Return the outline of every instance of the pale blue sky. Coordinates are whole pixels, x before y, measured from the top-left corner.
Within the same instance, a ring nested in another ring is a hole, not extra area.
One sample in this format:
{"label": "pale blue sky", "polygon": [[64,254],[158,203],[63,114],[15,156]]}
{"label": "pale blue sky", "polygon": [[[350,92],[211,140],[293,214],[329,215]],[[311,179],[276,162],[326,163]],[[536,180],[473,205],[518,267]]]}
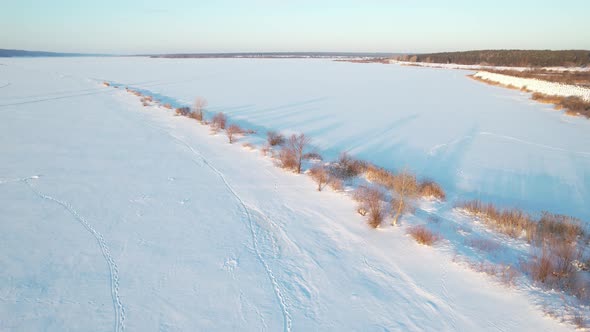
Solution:
{"label": "pale blue sky", "polygon": [[128,53],[213,52],[309,51],[415,52],[501,48],[550,49],[590,49],[590,0],[519,0],[470,1],[466,0],[388,0],[353,1],[349,0],[270,0],[232,1],[228,0],[206,1],[174,0],[159,1],[149,0],[0,0],[0,48],[77,52]]}

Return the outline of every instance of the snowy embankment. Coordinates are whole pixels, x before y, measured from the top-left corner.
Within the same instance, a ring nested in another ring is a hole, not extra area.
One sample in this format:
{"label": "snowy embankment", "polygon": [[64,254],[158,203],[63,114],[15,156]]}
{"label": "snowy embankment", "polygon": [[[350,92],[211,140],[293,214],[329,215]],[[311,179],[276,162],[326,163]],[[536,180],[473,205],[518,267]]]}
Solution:
{"label": "snowy embankment", "polygon": [[[416,331],[560,331],[572,328],[546,316],[524,292],[513,291],[452,261],[455,254],[444,241],[437,250],[415,244],[400,227],[377,231],[368,228],[361,217],[354,214],[355,204],[342,193],[314,191],[315,185],[307,176],[287,173],[275,167],[272,161],[236,144],[230,146],[224,136],[211,136],[208,128],[158,107],[142,107],[137,98],[118,89],[98,86],[95,80],[67,75],[31,60],[0,68],[10,85],[0,91],[0,216],[0,267],[0,330],[45,331],[192,331],[196,330],[289,331],[374,331],[393,330]],[[464,236],[471,231],[466,224],[455,236]]]}
{"label": "snowy embankment", "polygon": [[590,88],[586,88],[578,86],[551,82],[535,79],[527,78],[523,78],[500,74],[483,71],[481,71],[474,74],[474,77],[508,86],[513,86],[519,89],[525,89],[532,92],[541,93],[547,95],[551,95],[567,97],[572,96],[578,97],[586,101],[590,102]]}

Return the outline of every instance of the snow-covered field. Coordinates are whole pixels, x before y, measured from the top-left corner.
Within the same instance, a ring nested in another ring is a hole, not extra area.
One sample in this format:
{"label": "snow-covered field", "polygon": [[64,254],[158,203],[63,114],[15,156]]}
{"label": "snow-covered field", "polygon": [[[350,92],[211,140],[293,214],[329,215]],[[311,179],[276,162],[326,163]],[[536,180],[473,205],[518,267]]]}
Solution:
{"label": "snow-covered field", "polygon": [[[190,105],[198,94],[208,99],[211,112],[223,111],[234,121],[262,132],[268,129],[290,132],[303,132],[311,137],[319,151],[329,158],[334,158],[343,151],[390,169],[409,168],[424,177],[430,177],[442,184],[453,200],[478,198],[505,206],[518,206],[530,211],[548,210],[590,220],[590,122],[585,119],[567,116],[553,110],[553,106],[540,104],[529,99],[529,94],[486,85],[465,78],[469,71],[408,67],[378,64],[360,64],[308,59],[202,59],[96,58],[73,58],[69,59],[36,59],[2,60],[8,67],[24,68],[28,71],[48,71],[65,77],[107,80],[150,91],[173,105]],[[18,98],[19,92],[4,98],[4,104],[95,92],[91,90],[30,98]],[[17,88],[9,86],[3,89],[4,96]]]}
{"label": "snow-covered field", "polygon": [[590,102],[590,89],[578,86],[545,81],[536,79],[527,78],[523,78],[500,74],[483,71],[481,71],[474,74],[475,77],[506,85],[511,85],[517,88],[525,88],[530,91],[541,93],[548,95],[565,96],[565,97],[574,96]]}
{"label": "snow-covered field", "polygon": [[[104,79],[148,90],[173,103],[190,103],[197,94],[207,97],[213,111],[225,111],[231,118],[259,130],[303,131],[311,136],[320,151],[333,156],[344,150],[384,166],[399,168],[406,166],[441,182],[455,197],[480,197],[536,210],[545,208],[586,218],[590,184],[590,133],[587,120],[564,117],[514,91],[483,85],[465,78],[463,72],[308,60],[172,60],[137,58],[67,58],[58,59],[8,59],[0,61],[0,302],[0,331],[82,331],[307,330],[555,331],[572,329],[546,316],[531,292],[510,289],[455,262],[452,239],[433,249],[418,245],[400,228],[370,229],[355,211],[355,204],[343,193],[317,192],[309,177],[284,172],[258,153],[227,142],[224,136],[211,136],[205,127],[154,107],[143,108],[134,95],[99,85]],[[477,232],[465,226],[460,233]]]}

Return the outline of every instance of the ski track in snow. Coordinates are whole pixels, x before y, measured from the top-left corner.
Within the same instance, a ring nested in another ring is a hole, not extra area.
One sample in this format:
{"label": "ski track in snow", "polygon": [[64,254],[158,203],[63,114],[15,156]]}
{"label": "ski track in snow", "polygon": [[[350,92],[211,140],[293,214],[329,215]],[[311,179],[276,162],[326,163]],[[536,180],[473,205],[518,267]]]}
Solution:
{"label": "ski track in snow", "polygon": [[[280,305],[284,323],[284,330],[290,332],[292,327],[292,322],[290,312],[289,312],[285,297],[282,293],[277,280],[272,270],[265,259],[264,259],[260,249],[257,232],[255,229],[255,222],[254,222],[250,211],[246,204],[233,188],[228,182],[223,173],[213,166],[209,162],[202,154],[182,139],[170,133],[166,132],[166,134],[178,142],[187,147],[190,151],[201,159],[203,163],[216,173],[223,182],[226,188],[238,202],[242,208],[248,220],[248,227],[250,231],[253,243],[255,253],[258,259],[263,266],[272,284],[275,295]],[[261,228],[257,224],[257,228]]]}
{"label": "ski track in snow", "polygon": [[111,293],[115,314],[115,332],[123,332],[125,329],[125,311],[119,296],[119,276],[117,266],[104,239],[103,235],[100,233],[82,216],[67,202],[58,199],[42,193],[34,188],[28,180],[40,178],[37,176],[27,177],[19,180],[23,182],[40,198],[51,201],[60,205],[65,209],[94,236],[100,247],[103,256],[109,267],[110,275]]}
{"label": "ski track in snow", "polygon": [[[576,154],[584,156],[590,156],[590,152],[584,151],[573,151],[562,148],[552,146],[523,140],[515,137],[487,132],[483,131],[476,134],[477,135],[494,137],[517,142],[524,144],[555,151]],[[461,138],[452,141],[447,143],[438,144],[434,146],[430,149],[428,155],[432,156],[436,155],[441,148],[447,147],[458,143],[466,139],[473,138],[470,134]]]}

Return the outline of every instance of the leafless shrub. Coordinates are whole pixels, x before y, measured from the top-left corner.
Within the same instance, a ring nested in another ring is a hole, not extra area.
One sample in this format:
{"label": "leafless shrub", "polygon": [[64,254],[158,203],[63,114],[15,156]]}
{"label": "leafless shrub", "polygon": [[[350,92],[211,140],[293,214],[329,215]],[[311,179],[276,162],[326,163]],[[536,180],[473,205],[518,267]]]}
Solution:
{"label": "leafless shrub", "polygon": [[281,134],[274,131],[268,131],[267,134],[267,141],[269,146],[281,146],[286,142],[285,137]]}
{"label": "leafless shrub", "polygon": [[272,149],[268,146],[264,146],[260,151],[263,156],[267,156],[268,154],[271,150]]}
{"label": "leafless shrub", "polygon": [[150,105],[146,102],[142,102],[142,106],[146,107]]}
{"label": "leafless shrub", "polygon": [[281,150],[279,155],[279,159],[283,168],[292,169],[297,173],[301,173],[302,160],[305,154],[305,150],[309,144],[311,140],[303,134],[295,135],[294,133],[288,140]]}
{"label": "leafless shrub", "polygon": [[256,134],[257,132],[255,130],[251,129],[246,129],[245,131],[244,129],[244,134],[249,135]]}
{"label": "leafless shrub", "polygon": [[279,151],[278,158],[281,167],[285,169],[295,170],[298,166],[298,163],[297,158],[294,151],[288,148],[284,148]]}
{"label": "leafless shrub", "polygon": [[329,176],[328,172],[325,167],[326,166],[320,165],[316,165],[309,170],[309,173],[312,179],[316,182],[318,186],[316,190],[321,191],[325,185],[329,183]]}
{"label": "leafless shrub", "polygon": [[167,109],[172,109],[172,108],[171,104],[167,103],[162,106]]}
{"label": "leafless shrub", "polygon": [[345,152],[339,156],[338,161],[333,166],[331,170],[332,175],[338,178],[343,180],[347,180],[356,176],[362,173],[365,169],[367,164],[364,161],[358,160],[352,157]]}
{"label": "leafless shrub", "polygon": [[226,135],[228,138],[229,143],[231,144],[234,142],[235,138],[235,136],[242,133],[243,132],[242,128],[238,125],[236,124],[232,124],[225,130],[226,134]]}
{"label": "leafless shrub", "polygon": [[416,177],[415,175],[407,171],[403,171],[394,175],[392,186],[394,192],[397,196],[391,202],[394,213],[392,225],[397,225],[400,216],[405,213],[413,210],[412,200],[417,194],[418,187]]}
{"label": "leafless shrub", "polygon": [[304,153],[303,159],[307,160],[311,160],[322,161],[323,159],[323,158],[319,153],[315,152]]}
{"label": "leafless shrub", "polygon": [[343,191],[344,187],[342,180],[335,178],[330,178],[330,180],[328,184],[334,191]]}
{"label": "leafless shrub", "polygon": [[222,130],[226,128],[227,119],[226,115],[222,112],[218,112],[220,113],[215,114],[212,120],[212,126],[215,131]]}
{"label": "leafless shrub", "polygon": [[572,321],[577,328],[580,329],[586,329],[587,325],[585,316],[579,313],[575,313],[573,316]]}
{"label": "leafless shrub", "polygon": [[187,107],[180,107],[175,109],[175,115],[178,116],[188,116],[190,112],[190,109]]}
{"label": "leafless shrub", "polygon": [[368,215],[368,223],[371,227],[376,228],[380,226],[385,216],[384,194],[379,189],[374,187],[360,186],[355,191],[353,197],[359,204],[357,211],[362,215]]}
{"label": "leafless shrub", "polygon": [[425,180],[420,183],[419,186],[418,190],[420,194],[420,196],[425,197],[431,197],[444,201],[446,198],[446,194],[442,187],[438,184],[435,182],[431,180]]}
{"label": "leafless shrub", "polygon": [[436,242],[439,238],[439,236],[435,234],[422,225],[417,225],[419,226],[414,226],[410,227],[407,231],[417,242],[421,244],[430,246]]}

